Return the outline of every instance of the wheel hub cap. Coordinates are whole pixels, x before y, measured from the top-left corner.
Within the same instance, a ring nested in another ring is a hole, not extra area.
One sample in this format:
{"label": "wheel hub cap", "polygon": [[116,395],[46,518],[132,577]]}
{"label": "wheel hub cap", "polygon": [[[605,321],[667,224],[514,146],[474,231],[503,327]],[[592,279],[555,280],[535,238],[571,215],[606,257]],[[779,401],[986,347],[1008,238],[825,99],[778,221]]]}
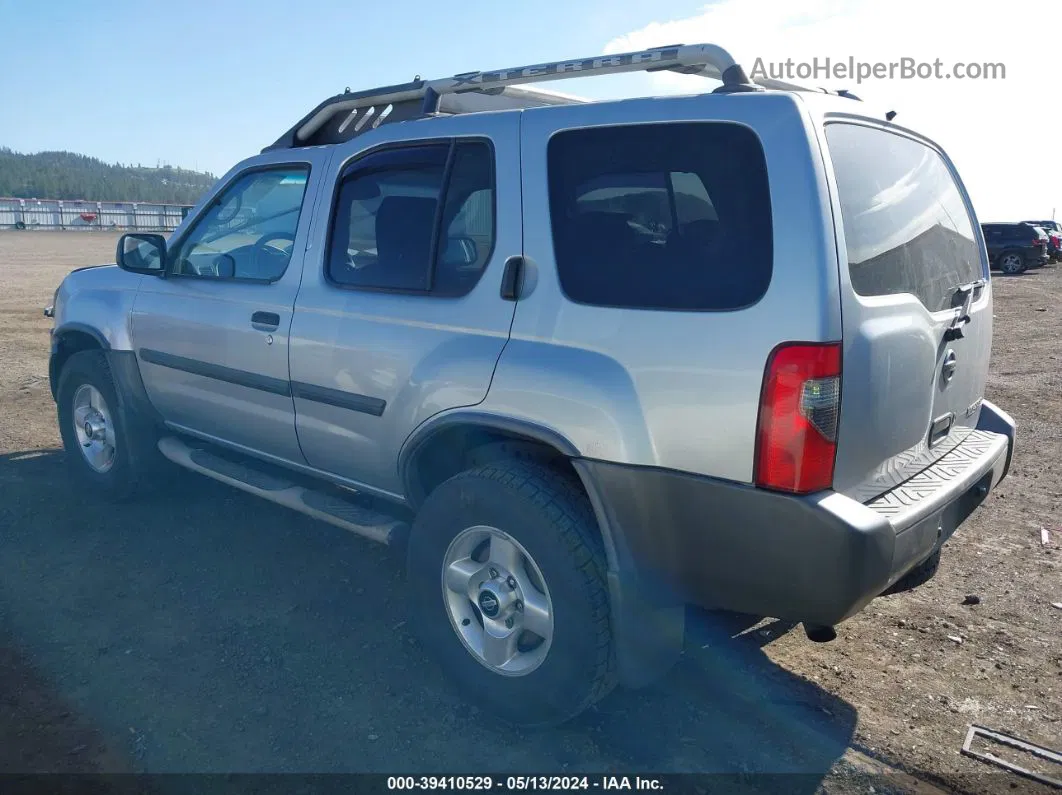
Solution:
{"label": "wheel hub cap", "polygon": [[72,402],[73,428],[82,454],[87,464],[96,472],[105,473],[113,466],[116,454],[116,442],[108,406],[99,390],[89,384],[83,384],[76,391]]}
{"label": "wheel hub cap", "polygon": [[105,439],[106,429],[106,424],[101,415],[94,412],[93,415],[86,419],[83,427],[86,436],[91,440],[97,441]]}
{"label": "wheel hub cap", "polygon": [[474,658],[492,671],[509,676],[524,676],[539,666],[546,657],[553,636],[553,611],[547,587],[538,566],[520,543],[502,531],[492,527],[476,526],[462,531],[451,544],[444,559],[442,588],[444,603],[453,628]]}
{"label": "wheel hub cap", "polygon": [[478,603],[481,611],[485,618],[496,619],[502,611],[503,598],[492,589],[484,585],[483,589],[479,592]]}

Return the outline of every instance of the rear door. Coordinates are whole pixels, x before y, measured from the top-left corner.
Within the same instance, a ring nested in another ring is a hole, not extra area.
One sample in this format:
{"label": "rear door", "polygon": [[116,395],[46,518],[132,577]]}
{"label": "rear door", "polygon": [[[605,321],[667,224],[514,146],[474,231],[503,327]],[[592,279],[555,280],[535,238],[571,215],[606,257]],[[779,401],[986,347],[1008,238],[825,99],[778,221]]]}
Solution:
{"label": "rear door", "polygon": [[399,450],[413,429],[435,413],[483,401],[512,323],[514,304],[500,297],[504,261],[521,253],[519,113],[502,113],[437,119],[415,130],[403,124],[386,125],[337,149],[329,178],[335,194],[321,199],[331,210],[311,246],[292,326],[291,375],[298,439],[309,465],[341,477],[362,488],[393,495],[403,491],[396,463]]}
{"label": "rear door", "polygon": [[986,260],[969,199],[944,153],[922,139],[873,123],[828,121],[825,128],[839,250],[844,352],[841,407],[834,489],[865,502],[906,480],[957,446],[976,425],[989,365],[992,330],[991,290]]}

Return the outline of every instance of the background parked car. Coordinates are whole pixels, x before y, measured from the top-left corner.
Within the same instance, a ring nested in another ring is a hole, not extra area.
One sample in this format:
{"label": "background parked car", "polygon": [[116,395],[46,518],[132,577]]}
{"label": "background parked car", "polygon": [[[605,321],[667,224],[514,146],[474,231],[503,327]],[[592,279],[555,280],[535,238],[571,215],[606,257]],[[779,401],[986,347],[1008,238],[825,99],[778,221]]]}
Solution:
{"label": "background parked car", "polygon": [[1050,221],[1029,221],[1025,222],[1043,228],[1048,236],[1048,252],[1050,260],[1054,262],[1062,261],[1062,224],[1056,221],[1052,220]]}
{"label": "background parked car", "polygon": [[1062,233],[1051,230],[1045,230],[1048,235],[1048,252],[1050,261],[1055,262],[1062,260]]}
{"label": "background parked car", "polygon": [[1029,223],[1017,223],[985,223],[981,225],[989,255],[991,266],[1007,274],[1018,274],[1029,268],[1040,267],[1047,262],[1047,234]]}
{"label": "background parked car", "polygon": [[1041,267],[1053,260],[1051,252],[1051,237],[1045,229],[1037,225],[1033,225],[1033,229],[1038,233],[1042,241],[1043,245],[1044,254],[1038,264],[1033,265],[1032,267]]}

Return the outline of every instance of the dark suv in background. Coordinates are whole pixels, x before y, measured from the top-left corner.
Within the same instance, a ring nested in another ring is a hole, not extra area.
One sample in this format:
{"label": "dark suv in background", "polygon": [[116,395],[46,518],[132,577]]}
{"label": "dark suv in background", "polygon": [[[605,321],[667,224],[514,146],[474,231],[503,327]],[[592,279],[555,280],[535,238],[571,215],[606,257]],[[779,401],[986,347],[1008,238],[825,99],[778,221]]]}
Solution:
{"label": "dark suv in background", "polygon": [[997,269],[1006,274],[1018,274],[1029,268],[1040,267],[1048,262],[1048,239],[1046,233],[1029,223],[983,223],[982,228],[992,269]]}

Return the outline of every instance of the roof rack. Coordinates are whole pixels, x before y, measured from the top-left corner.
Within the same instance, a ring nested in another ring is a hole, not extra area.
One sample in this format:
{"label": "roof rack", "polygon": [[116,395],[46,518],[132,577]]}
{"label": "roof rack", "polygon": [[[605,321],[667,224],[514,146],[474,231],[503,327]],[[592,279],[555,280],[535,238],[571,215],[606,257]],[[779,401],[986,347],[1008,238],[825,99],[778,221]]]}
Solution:
{"label": "roof rack", "polygon": [[[522,84],[637,71],[670,71],[703,76],[723,81],[714,93],[735,93],[769,89],[795,91],[818,90],[774,80],[750,81],[743,69],[725,49],[713,44],[683,45],[679,44],[613,55],[604,55],[488,71],[469,72],[433,80],[422,80],[419,75],[411,82],[354,92],[347,90],[322,102],[264,151],[343,142],[380,125],[438,114],[458,113],[572,103],[582,100],[541,90],[517,88]],[[826,92],[856,98],[846,92]]]}

